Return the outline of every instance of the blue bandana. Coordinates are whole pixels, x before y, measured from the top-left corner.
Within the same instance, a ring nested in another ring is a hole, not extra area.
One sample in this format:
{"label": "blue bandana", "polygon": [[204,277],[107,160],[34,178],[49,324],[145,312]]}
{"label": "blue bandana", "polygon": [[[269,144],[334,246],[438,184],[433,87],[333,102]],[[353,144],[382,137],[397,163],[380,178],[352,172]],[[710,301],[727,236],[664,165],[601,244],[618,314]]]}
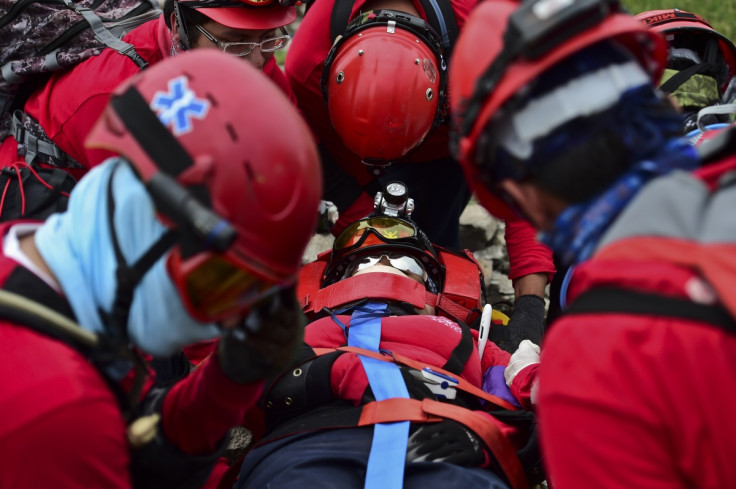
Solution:
{"label": "blue bandana", "polygon": [[[114,164],[119,160],[114,158],[93,169],[81,179],[71,194],[67,212],[52,215],[35,234],[35,241],[40,253],[59,282],[82,328],[99,333],[105,331],[98,309],[111,312],[117,285],[115,274],[117,263],[109,230],[107,189],[109,179],[113,178],[113,191],[115,208],[114,223],[121,250],[128,265],[134,263],[159,239],[166,229],[156,217],[153,204],[144,186],[126,163]],[[128,322],[128,333],[131,340],[143,350],[154,355],[168,355],[185,345],[216,336],[217,328],[211,324],[201,324],[189,316],[166,269],[166,255],[155,263],[135,290]]]}

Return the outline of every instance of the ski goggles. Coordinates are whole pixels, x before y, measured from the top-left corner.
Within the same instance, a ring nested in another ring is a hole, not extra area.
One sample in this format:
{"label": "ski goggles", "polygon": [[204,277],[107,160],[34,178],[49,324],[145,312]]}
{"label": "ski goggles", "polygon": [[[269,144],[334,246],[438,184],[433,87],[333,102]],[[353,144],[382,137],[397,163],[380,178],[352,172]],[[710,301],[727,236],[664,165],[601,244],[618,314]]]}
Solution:
{"label": "ski goggles", "polygon": [[374,217],[357,221],[347,227],[336,239],[333,246],[333,251],[341,250],[353,247],[357,245],[365,244],[368,234],[372,233],[381,237],[385,243],[394,240],[419,236],[418,228],[411,222],[396,218],[388,217]]}
{"label": "ski goggles", "polygon": [[189,313],[196,319],[202,322],[217,322],[239,314],[244,315],[258,305],[272,298],[282,289],[283,285],[270,282],[256,275],[226,255],[204,252],[183,260],[178,249],[173,250],[167,263],[169,273]]}
{"label": "ski goggles", "polygon": [[360,271],[375,265],[385,258],[388,263],[394,268],[411,276],[414,276],[421,279],[422,283],[426,284],[428,275],[424,267],[416,258],[407,255],[393,252],[395,253],[381,253],[374,255],[365,256],[357,259],[346,268],[345,276],[349,277]]}

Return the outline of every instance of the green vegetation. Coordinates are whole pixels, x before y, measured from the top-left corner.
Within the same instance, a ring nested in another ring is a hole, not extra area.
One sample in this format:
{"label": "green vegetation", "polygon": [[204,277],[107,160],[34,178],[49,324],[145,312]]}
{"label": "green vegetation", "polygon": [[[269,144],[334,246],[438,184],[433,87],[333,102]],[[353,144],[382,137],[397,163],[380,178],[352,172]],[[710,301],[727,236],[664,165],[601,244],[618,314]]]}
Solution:
{"label": "green vegetation", "polygon": [[695,13],[706,19],[713,27],[713,28],[736,43],[736,0],[621,0],[623,4],[633,15],[644,11],[664,9],[677,8]]}

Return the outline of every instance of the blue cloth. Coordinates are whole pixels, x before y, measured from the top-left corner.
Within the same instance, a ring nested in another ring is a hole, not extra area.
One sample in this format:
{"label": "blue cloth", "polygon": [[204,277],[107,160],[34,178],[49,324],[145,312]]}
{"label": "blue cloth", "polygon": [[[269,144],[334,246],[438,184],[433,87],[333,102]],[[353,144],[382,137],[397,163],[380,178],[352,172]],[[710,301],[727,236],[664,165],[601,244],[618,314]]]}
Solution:
{"label": "blue cloth", "polygon": [[[166,229],[156,217],[153,204],[145,188],[126,163],[115,165],[113,158],[94,168],[83,177],[72,192],[66,212],[52,215],[35,234],[35,243],[41,255],[59,282],[81,326],[93,332],[103,333],[104,329],[98,308],[110,312],[114,300],[117,283],[115,275],[117,263],[109,230],[107,188],[109,179],[114,176],[113,189],[115,204],[115,227],[122,252],[128,264],[132,264],[154,244]],[[181,347],[217,335],[217,329],[214,325],[199,323],[189,316],[167,272],[165,254],[146,274],[134,293],[128,324],[128,332],[132,341],[146,352],[156,355],[169,355]]]}
{"label": "blue cloth", "polygon": [[[404,471],[410,423],[409,421],[393,423],[383,423],[375,425],[372,445],[368,461],[364,488],[369,489],[399,489],[403,488]],[[390,314],[385,303],[367,303],[355,307],[348,330],[348,345],[378,352],[381,338],[381,318]],[[399,368],[396,364],[367,357],[359,356],[366,373],[374,398],[378,401],[393,398],[409,398],[408,391]]]}
{"label": "blue cloth", "polygon": [[[241,467],[239,478],[234,487],[238,489],[264,488],[283,489],[355,489],[363,487],[366,471],[366,463],[372,445],[373,427],[354,428],[317,431],[290,436],[256,447],[247,454]],[[404,489],[447,489],[451,488],[484,489],[508,489],[507,485],[495,474],[487,469],[463,467],[446,463],[416,462],[405,465]]]}

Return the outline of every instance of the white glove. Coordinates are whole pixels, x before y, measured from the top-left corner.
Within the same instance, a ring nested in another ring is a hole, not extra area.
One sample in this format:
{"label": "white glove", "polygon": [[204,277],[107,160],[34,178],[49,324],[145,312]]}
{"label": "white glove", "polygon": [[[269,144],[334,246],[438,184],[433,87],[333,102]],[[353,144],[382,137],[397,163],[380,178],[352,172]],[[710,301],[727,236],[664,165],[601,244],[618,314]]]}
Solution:
{"label": "white glove", "polygon": [[540,347],[529,340],[523,340],[520,344],[518,349],[511,355],[509,362],[504,372],[504,376],[507,386],[510,387],[514,379],[519,372],[526,367],[533,364],[539,363],[540,359]]}

